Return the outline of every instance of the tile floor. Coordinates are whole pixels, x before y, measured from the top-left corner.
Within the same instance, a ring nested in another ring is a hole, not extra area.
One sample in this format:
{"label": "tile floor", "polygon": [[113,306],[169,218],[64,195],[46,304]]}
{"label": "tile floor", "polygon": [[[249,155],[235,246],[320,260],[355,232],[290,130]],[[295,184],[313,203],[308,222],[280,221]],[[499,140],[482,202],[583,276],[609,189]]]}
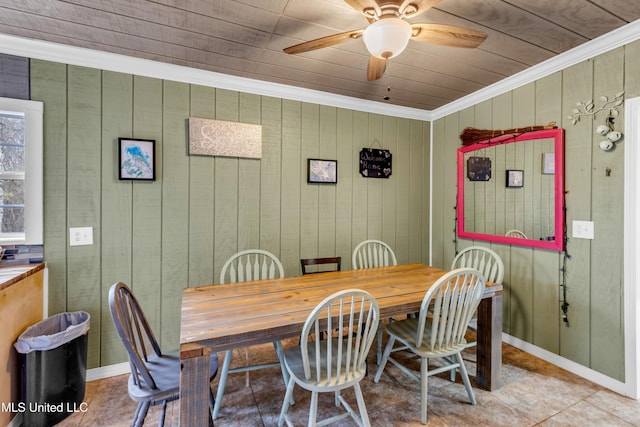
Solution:
{"label": "tile floor", "polygon": [[[459,377],[453,383],[448,381],[448,373],[429,378],[428,426],[640,426],[640,402],[621,396],[512,347],[503,344],[503,388],[490,393],[476,387],[474,382],[475,368],[473,351],[465,354],[477,402],[476,406],[470,405],[463,385]],[[214,424],[218,427],[276,426],[285,389],[279,369],[274,368],[250,373],[250,380],[247,388],[245,374],[230,375],[220,415]],[[420,426],[419,385],[392,365],[388,365],[378,385],[372,382],[375,371],[375,357],[370,357],[370,374],[361,383],[372,426]],[[86,401],[88,405],[88,412],[74,414],[57,426],[129,426],[136,406],[127,395],[127,375],[87,383]],[[296,387],[296,403],[290,410],[290,416],[295,425],[306,425],[310,393]],[[336,414],[332,395],[326,393],[319,398],[319,412],[321,419]],[[273,347],[269,344],[251,348],[251,359],[275,359]],[[168,404],[165,426],[178,426],[178,401]],[[150,408],[145,425],[157,425],[160,406]],[[232,366],[243,361],[246,353],[243,348],[235,353]],[[348,418],[334,425],[343,426],[356,425]],[[356,407],[352,392],[348,391],[345,395]],[[217,380],[213,380],[212,387],[217,387]],[[291,340],[285,346],[296,344]]]}

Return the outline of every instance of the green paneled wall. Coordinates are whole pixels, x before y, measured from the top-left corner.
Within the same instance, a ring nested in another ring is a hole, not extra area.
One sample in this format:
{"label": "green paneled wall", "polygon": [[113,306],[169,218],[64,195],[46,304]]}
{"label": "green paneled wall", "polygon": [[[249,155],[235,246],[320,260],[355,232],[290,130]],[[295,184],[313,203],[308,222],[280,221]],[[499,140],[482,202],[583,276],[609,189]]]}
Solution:
{"label": "green paneled wall", "polygon": [[[92,316],[89,338],[89,367],[99,367],[127,360],[112,326],[107,304],[108,287],[118,280],[130,285],[143,304],[147,317],[166,348],[178,346],[180,293],[183,287],[217,283],[223,261],[237,251],[258,246],[280,256],[287,276],[299,275],[300,257],[341,255],[344,269],[351,269],[351,249],[365,238],[385,239],[395,249],[400,263],[429,261],[429,123],[325,106],[37,60],[31,60],[31,99],[44,101],[45,193],[45,259],[49,268],[49,313],[86,309]],[[191,116],[263,125],[263,156],[262,160],[187,155],[187,117]],[[157,176],[156,182],[133,182],[117,180],[117,137],[143,138],[156,140]],[[391,179],[365,179],[358,174],[358,153],[364,146],[391,149],[394,159]],[[306,183],[306,158],[325,158],[338,160],[338,185],[311,185]],[[94,226],[94,246],[68,247],[68,227]]]}
{"label": "green paneled wall", "polygon": [[[445,159],[433,165],[434,190],[433,195],[434,265],[447,267],[455,254],[453,226],[456,187],[453,174],[456,150],[461,144],[458,136],[466,126],[484,129],[500,129],[546,124],[553,121],[565,129],[565,184],[568,232],[573,220],[586,220],[595,222],[595,240],[568,238],[567,252],[572,257],[567,262],[568,325],[561,320],[560,295],[562,255],[557,252],[458,239],[457,249],[474,244],[487,245],[499,253],[505,262],[504,329],[506,333],[618,380],[624,381],[623,246],[623,170],[625,141],[618,143],[614,151],[604,152],[598,148],[599,137],[594,133],[597,125],[604,123],[606,115],[600,114],[594,120],[582,119],[575,127],[568,118],[577,101],[593,100],[598,104],[600,96],[612,97],[622,90],[628,98],[640,95],[640,43],[636,42],[571,67],[479,104],[435,121],[433,141],[435,158]],[[624,113],[615,119],[616,130],[624,130]],[[539,157],[539,152],[530,151],[532,156]],[[538,160],[531,167],[540,168]]]}

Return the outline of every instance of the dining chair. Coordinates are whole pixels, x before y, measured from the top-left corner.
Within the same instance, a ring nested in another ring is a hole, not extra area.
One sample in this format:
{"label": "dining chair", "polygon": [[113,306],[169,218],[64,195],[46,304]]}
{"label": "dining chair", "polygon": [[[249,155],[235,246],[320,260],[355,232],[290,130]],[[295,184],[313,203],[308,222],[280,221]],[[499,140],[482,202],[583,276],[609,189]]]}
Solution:
{"label": "dining chair", "polygon": [[[158,425],[163,427],[167,403],[179,399],[181,363],[178,352],[163,353],[144,314],[139,303],[128,287],[122,281],[111,286],[108,296],[110,312],[115,327],[126,349],[131,372],[128,382],[128,391],[131,398],[138,403],[132,423],[134,427],[142,426],[150,406],[162,404],[162,410]],[[210,381],[215,378],[218,368],[218,357],[214,352],[210,359],[209,375]],[[209,396],[211,411],[214,404],[213,394],[209,388]]]}
{"label": "dining chair", "polygon": [[[378,383],[386,364],[390,362],[412,378],[421,382],[421,424],[427,424],[427,397],[428,377],[447,371],[458,370],[461,376],[470,401],[475,406],[476,401],[461,354],[462,350],[466,348],[465,331],[480,301],[484,290],[485,283],[482,273],[472,268],[461,268],[446,273],[435,282],[427,291],[423,299],[418,318],[409,318],[392,322],[385,329],[389,337],[382,359],[373,382]],[[421,358],[419,373],[408,368],[399,361],[391,357],[391,352],[402,349],[408,350]],[[441,363],[439,367],[429,370],[429,359],[438,359]],[[397,340],[401,345],[394,349]]]}
{"label": "dining chair", "polygon": [[522,238],[527,239],[527,237],[522,231],[515,229],[510,229],[512,230],[508,230],[505,234],[506,237],[511,237]]}
{"label": "dining chair", "polygon": [[391,266],[397,265],[397,260],[393,251],[389,245],[379,240],[366,240],[359,243],[354,249],[352,255],[352,269],[358,269]]}
{"label": "dining chair", "polygon": [[[496,252],[489,248],[481,246],[471,246],[462,250],[455,256],[451,266],[451,270],[458,268],[466,267],[473,268],[480,271],[487,282],[502,284],[504,273],[504,265],[502,259]],[[475,314],[468,327],[469,330],[475,333],[477,332],[477,322]],[[467,343],[467,347],[472,347],[476,345],[475,341]]]}
{"label": "dining chair", "polygon": [[[352,267],[354,270],[359,269],[380,267],[393,266],[397,265],[397,259],[395,254],[391,247],[383,241],[370,239],[360,242],[354,249],[352,255]],[[379,366],[382,355],[382,323],[381,319],[378,329],[378,335],[376,357],[376,361]]]}
{"label": "dining chair", "polygon": [[[303,259],[300,260],[301,264],[301,270],[303,275],[320,273],[334,271],[341,271],[341,257],[336,257],[313,258]],[[318,266],[321,265],[324,267],[319,267],[314,271],[309,271],[308,266]],[[325,268],[326,265],[333,265],[333,268]]]}
{"label": "dining chair", "polygon": [[[256,280],[284,278],[284,270],[281,262],[275,255],[268,251],[259,249],[250,249],[236,253],[227,260],[222,268],[220,276],[220,284],[231,283],[238,283]],[[213,415],[214,421],[218,417],[228,375],[232,373],[246,372],[248,377],[249,371],[275,367],[280,367],[284,381],[285,387],[288,382],[288,374],[284,364],[282,343],[274,340],[273,344],[278,361],[277,362],[248,365],[248,349],[245,350],[247,365],[233,368],[230,367],[233,354],[233,350],[226,350],[215,400]]]}
{"label": "dining chair", "polygon": [[[361,426],[371,426],[360,386],[360,382],[366,373],[366,357],[374,339],[379,319],[379,307],[373,296],[365,291],[354,289],[347,289],[328,296],[313,309],[305,321],[300,337],[300,345],[289,349],[284,354],[285,365],[290,377],[278,423],[280,427],[286,422],[290,425],[288,412],[295,385],[312,392],[309,413],[308,426],[326,425],[350,416]],[[335,392],[335,405],[346,411],[317,423],[318,393]],[[341,395],[340,391],[353,386],[359,412],[359,417]],[[308,338],[312,333],[316,336],[323,332],[329,334],[333,338],[322,341],[316,340],[309,342]],[[331,334],[337,328],[339,332]]]}

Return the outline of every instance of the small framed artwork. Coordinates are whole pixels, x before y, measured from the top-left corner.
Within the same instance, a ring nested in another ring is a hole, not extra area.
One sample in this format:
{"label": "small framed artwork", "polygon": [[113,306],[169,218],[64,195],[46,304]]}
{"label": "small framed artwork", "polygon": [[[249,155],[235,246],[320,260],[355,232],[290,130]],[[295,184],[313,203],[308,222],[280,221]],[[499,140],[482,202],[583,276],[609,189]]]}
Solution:
{"label": "small framed artwork", "polygon": [[308,166],[307,183],[337,184],[337,160],[312,159],[308,159]]}
{"label": "small framed artwork", "polygon": [[506,187],[512,188],[516,188],[523,187],[523,180],[524,170],[506,170]]}
{"label": "small framed artwork", "polygon": [[121,180],[140,180],[155,181],[155,140],[127,138],[118,138],[118,155],[119,167],[118,178]]}
{"label": "small framed artwork", "polygon": [[555,153],[551,152],[552,153],[543,153],[542,156],[542,173],[545,174],[554,174],[555,172]]}
{"label": "small framed artwork", "polygon": [[472,156],[467,159],[467,178],[471,181],[489,181],[491,178],[491,158],[487,157],[480,157]]}

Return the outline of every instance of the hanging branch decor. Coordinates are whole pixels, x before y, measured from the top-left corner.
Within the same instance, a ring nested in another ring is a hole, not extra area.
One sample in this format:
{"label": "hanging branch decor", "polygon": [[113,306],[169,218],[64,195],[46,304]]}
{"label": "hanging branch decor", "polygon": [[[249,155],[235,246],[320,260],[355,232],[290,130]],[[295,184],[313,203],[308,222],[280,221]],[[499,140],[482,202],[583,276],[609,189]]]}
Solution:
{"label": "hanging branch decor", "polygon": [[624,99],[624,92],[618,92],[613,99],[609,100],[608,96],[602,96],[598,99],[604,103],[597,109],[592,99],[586,102],[580,101],[576,102],[576,107],[572,111],[573,115],[568,116],[572,123],[572,125],[576,125],[582,117],[593,116],[594,121],[597,114],[602,111],[608,111],[608,117],[615,117],[619,115],[618,107],[622,106]]}
{"label": "hanging branch decor", "polygon": [[[532,126],[502,130],[486,130],[469,127],[465,128],[460,136],[461,141],[464,146],[470,145],[484,141],[487,143],[497,142],[501,139],[519,135],[526,132],[551,129],[557,129],[556,122],[551,122],[547,125],[541,126]],[[492,139],[499,139],[496,141],[492,141]]]}

